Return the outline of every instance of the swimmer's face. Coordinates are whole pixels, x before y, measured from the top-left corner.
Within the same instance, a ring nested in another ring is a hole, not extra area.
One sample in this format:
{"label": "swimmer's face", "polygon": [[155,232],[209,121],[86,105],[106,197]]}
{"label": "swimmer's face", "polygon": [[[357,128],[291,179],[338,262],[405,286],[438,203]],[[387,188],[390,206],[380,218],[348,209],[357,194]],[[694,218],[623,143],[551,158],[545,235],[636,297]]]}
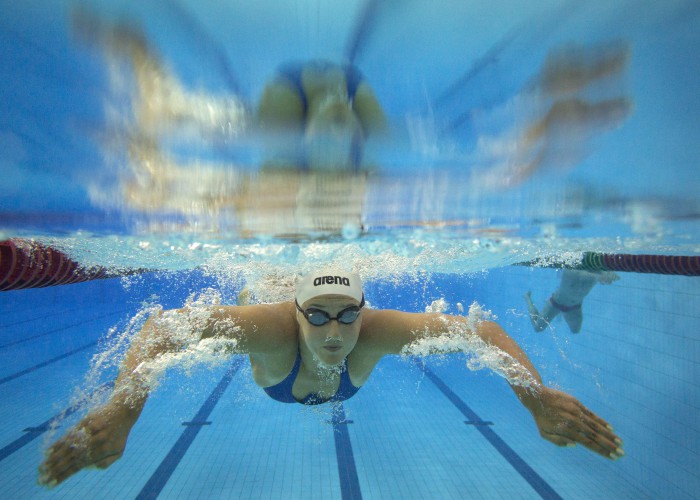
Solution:
{"label": "swimmer's face", "polygon": [[[359,337],[362,318],[362,310],[353,323],[345,324],[333,319],[322,326],[315,326],[310,323],[301,312],[297,310],[297,321],[299,322],[302,341],[316,358],[323,363],[330,366],[339,365],[354,348]],[[354,299],[342,296],[323,296],[313,298],[302,304],[301,308],[305,311],[315,309],[326,312],[331,318],[335,318],[346,309],[355,306],[359,306],[359,302]]]}

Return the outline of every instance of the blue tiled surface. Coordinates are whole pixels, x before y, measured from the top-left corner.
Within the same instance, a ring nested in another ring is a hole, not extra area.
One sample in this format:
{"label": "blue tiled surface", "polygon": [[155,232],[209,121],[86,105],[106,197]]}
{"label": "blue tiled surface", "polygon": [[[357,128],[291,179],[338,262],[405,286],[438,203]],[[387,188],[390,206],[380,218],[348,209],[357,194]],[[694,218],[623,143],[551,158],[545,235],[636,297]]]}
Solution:
{"label": "blue tiled surface", "polygon": [[613,464],[592,462],[584,467],[589,470],[598,470],[612,464],[621,484],[636,488],[650,497],[694,498],[700,493],[700,477],[696,471],[700,458],[700,426],[696,417],[700,403],[700,386],[697,382],[700,371],[700,357],[696,356],[700,340],[696,335],[700,309],[696,308],[700,295],[700,282],[697,278],[619,273],[621,279],[608,286],[597,285],[585,300],[583,329],[578,335],[571,334],[562,318],[555,318],[551,329],[536,334],[529,326],[521,294],[530,289],[536,302],[543,302],[559,284],[560,272],[546,269],[509,269],[489,273],[490,286],[480,294],[479,300],[490,305],[515,304],[513,311],[495,310],[504,321],[513,325],[511,330],[518,341],[526,347],[547,381],[569,391],[610,422],[625,442],[626,458]]}
{"label": "blue tiled surface", "polygon": [[[542,301],[558,284],[557,272],[519,268],[497,271],[450,289],[448,300],[469,303],[471,297],[493,308],[503,326],[526,348],[548,382],[571,392],[613,424],[625,441],[626,458],[610,462],[582,449],[560,449],[541,439],[528,412],[522,408],[503,380],[486,372],[469,372],[461,356],[428,360],[430,372],[483,420],[494,423],[488,426],[552,491],[564,498],[656,498],[660,497],[693,498],[700,490],[697,468],[700,431],[696,419],[699,402],[696,330],[699,290],[693,279],[626,275],[612,286],[597,286],[586,300],[584,330],[574,337],[560,320],[538,335],[529,328],[521,296],[527,288]],[[349,459],[357,474],[356,485],[362,498],[541,498],[532,485],[477,428],[430,378],[409,360],[393,357],[385,358],[357,396],[344,403],[346,440],[353,454],[338,448],[331,407],[312,408],[275,403],[254,386],[247,359],[232,379],[163,484],[158,498],[341,498],[353,490],[341,475]],[[35,438],[22,441],[24,429],[40,425],[70,405],[74,387],[81,384],[95,347],[37,368],[0,384],[0,449],[15,443],[24,444],[0,456],[0,479],[4,498],[92,498],[97,490],[103,498],[136,498],[157,471],[192,421],[226,373],[228,364],[187,374],[174,370],[150,399],[130,437],[124,457],[105,471],[85,470],[51,492],[36,486],[36,470],[51,433],[34,430]],[[95,340],[135,312],[149,289],[124,291],[116,280],[0,295],[0,344],[35,338],[0,350],[2,377],[8,378]],[[387,290],[373,285],[374,303],[380,303]],[[169,299],[175,306],[185,293],[176,293]]]}

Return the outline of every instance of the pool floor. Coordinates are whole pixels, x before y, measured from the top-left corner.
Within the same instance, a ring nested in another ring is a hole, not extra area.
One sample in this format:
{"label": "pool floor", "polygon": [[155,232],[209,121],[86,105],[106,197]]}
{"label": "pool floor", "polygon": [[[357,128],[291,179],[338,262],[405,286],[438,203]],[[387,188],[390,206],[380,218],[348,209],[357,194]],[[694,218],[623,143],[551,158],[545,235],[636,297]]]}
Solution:
{"label": "pool floor", "polygon": [[581,449],[560,449],[541,439],[529,414],[522,408],[503,380],[486,372],[470,372],[460,355],[442,359],[417,360],[385,357],[363,389],[352,399],[336,406],[306,407],[275,402],[254,386],[247,358],[237,355],[218,367],[197,369],[189,375],[173,370],[153,395],[130,436],[125,455],[107,470],[84,470],[52,491],[36,485],[36,471],[49,437],[48,423],[69,406],[76,385],[80,385],[102,335],[137,311],[119,300],[119,293],[127,293],[115,279],[76,285],[2,295],[0,396],[2,400],[0,438],[0,475],[4,498],[90,498],[98,491],[103,498],[539,498],[642,497],[646,494],[617,475],[616,464]]}

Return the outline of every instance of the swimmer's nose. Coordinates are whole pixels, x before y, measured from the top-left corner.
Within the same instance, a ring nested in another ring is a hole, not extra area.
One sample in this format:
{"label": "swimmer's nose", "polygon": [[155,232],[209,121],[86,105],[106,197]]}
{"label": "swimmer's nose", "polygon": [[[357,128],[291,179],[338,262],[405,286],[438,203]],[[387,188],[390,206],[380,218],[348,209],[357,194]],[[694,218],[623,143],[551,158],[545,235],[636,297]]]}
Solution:
{"label": "swimmer's nose", "polygon": [[342,341],[342,337],[339,325],[337,321],[330,321],[326,335],[326,341]]}

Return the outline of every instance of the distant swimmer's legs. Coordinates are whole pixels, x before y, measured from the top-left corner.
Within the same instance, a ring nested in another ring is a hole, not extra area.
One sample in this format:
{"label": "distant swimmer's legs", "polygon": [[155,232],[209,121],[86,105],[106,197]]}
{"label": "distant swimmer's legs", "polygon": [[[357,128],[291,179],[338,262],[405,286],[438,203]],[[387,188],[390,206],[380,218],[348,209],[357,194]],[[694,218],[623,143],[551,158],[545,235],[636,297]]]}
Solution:
{"label": "distant swimmer's legs", "polygon": [[573,333],[579,333],[582,323],[582,304],[580,303],[568,306],[558,303],[552,295],[549,300],[549,302],[553,307],[562,312],[564,317],[572,332]]}
{"label": "distant swimmer's legs", "polygon": [[560,311],[551,305],[549,301],[544,304],[541,314],[534,304],[531,297],[531,292],[529,291],[524,294],[525,301],[526,300],[531,322],[536,332],[540,332],[550,325],[551,322]]}
{"label": "distant swimmer's legs", "polygon": [[545,116],[539,121],[528,128],[523,137],[524,144],[528,147],[532,147],[534,143],[543,137],[552,139],[576,141],[588,138],[600,130],[609,129],[619,125],[628,115],[632,106],[628,99],[622,97],[598,102],[590,102],[577,98],[572,98],[555,102]]}
{"label": "distant swimmer's legs", "polygon": [[381,3],[379,0],[366,0],[360,11],[347,40],[345,54],[346,60],[353,64],[362,54],[366,45],[377,25],[379,20],[381,20],[379,8]]}
{"label": "distant swimmer's legs", "polygon": [[563,313],[564,318],[568,325],[572,333],[579,333],[581,329],[583,320],[581,307],[577,308],[577,309]]}

